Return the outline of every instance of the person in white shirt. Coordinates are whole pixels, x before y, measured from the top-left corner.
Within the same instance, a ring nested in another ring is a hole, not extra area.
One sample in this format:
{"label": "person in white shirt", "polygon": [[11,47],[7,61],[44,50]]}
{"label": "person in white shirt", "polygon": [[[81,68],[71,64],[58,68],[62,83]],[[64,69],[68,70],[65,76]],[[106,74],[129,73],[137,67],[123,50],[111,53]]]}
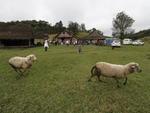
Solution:
{"label": "person in white shirt", "polygon": [[48,40],[46,40],[45,39],[44,44],[44,45],[45,50],[46,52],[49,47]]}
{"label": "person in white shirt", "polygon": [[66,42],[67,47],[68,46],[69,46],[70,43],[68,39]]}

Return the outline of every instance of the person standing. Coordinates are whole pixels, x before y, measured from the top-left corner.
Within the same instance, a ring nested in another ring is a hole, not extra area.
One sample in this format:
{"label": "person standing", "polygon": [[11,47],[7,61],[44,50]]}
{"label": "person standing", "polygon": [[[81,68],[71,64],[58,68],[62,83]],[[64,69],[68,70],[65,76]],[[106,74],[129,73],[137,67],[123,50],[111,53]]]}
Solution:
{"label": "person standing", "polygon": [[44,46],[46,52],[47,51],[49,47],[48,41],[47,38],[44,42]]}
{"label": "person standing", "polygon": [[79,55],[82,51],[81,44],[78,44],[77,48]]}
{"label": "person standing", "polygon": [[69,46],[69,40],[67,40],[66,43],[67,46]]}

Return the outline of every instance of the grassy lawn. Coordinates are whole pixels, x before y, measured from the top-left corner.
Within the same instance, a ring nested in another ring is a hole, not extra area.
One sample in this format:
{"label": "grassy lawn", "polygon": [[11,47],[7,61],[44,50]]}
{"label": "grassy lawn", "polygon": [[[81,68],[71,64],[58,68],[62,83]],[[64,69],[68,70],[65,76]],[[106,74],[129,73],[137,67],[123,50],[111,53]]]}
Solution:
{"label": "grassy lawn", "polygon": [[[49,48],[48,52],[44,52],[42,47],[26,49],[0,49],[0,113],[149,113],[150,111],[150,44],[146,44],[143,46],[126,46],[112,50],[110,47],[86,46],[82,47],[83,51],[81,54],[77,54],[76,48],[72,46],[67,47],[65,46],[54,46]],[[113,63],[125,64],[132,61],[137,62],[142,66],[143,72],[141,73],[129,75],[127,86],[122,86],[123,80],[120,81],[121,88],[117,88],[115,80],[110,78],[101,78],[108,83],[103,83],[99,82],[95,77],[92,82],[87,82],[90,75],[90,70],[93,65],[98,61],[103,61]],[[33,53],[37,56],[38,60],[33,66],[28,75],[17,80],[17,75],[14,71],[8,64],[8,59],[13,56],[20,55],[18,56],[23,56]]]}

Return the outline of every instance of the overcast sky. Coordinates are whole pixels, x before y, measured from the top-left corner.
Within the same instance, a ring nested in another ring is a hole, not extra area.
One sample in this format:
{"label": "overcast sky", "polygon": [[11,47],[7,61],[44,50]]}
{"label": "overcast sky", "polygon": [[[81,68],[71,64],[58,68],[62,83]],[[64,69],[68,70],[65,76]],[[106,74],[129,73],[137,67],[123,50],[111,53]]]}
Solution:
{"label": "overcast sky", "polygon": [[61,20],[65,24],[63,25],[68,25],[69,20],[70,21],[75,21],[79,23],[83,23],[85,24],[87,29],[96,28],[104,32],[105,35],[111,35],[112,31],[112,21],[115,17],[117,13],[123,11],[135,20],[135,23],[133,24],[133,28],[137,31],[150,28],[150,0],[0,0],[0,21],[5,21],[26,20],[34,20],[32,19],[41,20],[45,20],[49,22],[53,25],[57,22]]}

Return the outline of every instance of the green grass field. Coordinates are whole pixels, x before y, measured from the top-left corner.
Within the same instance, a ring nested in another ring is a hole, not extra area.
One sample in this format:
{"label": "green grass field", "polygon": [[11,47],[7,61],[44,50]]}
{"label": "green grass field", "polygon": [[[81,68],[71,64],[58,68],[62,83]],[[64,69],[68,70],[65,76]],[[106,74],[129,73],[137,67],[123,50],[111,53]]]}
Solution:
{"label": "green grass field", "polygon": [[[44,52],[42,47],[26,49],[0,49],[0,113],[150,113],[150,44],[146,44],[143,46],[125,46],[113,50],[109,47],[88,46],[84,46],[82,54],[77,54],[76,48],[72,46],[67,47],[65,46],[53,46],[49,48],[48,52]],[[130,75],[129,74],[127,86],[123,86],[123,80],[120,80],[120,84],[121,88],[117,88],[115,80],[110,78],[101,78],[108,83],[104,83],[98,82],[97,78],[93,78],[92,82],[87,82],[90,75],[90,68],[98,61],[102,61],[119,64],[125,64],[132,61],[137,62],[141,65],[143,72]],[[33,53],[37,56],[38,60],[33,66],[28,74],[24,77],[18,79],[17,74],[8,64],[8,59],[13,56],[23,56],[27,55]]]}

